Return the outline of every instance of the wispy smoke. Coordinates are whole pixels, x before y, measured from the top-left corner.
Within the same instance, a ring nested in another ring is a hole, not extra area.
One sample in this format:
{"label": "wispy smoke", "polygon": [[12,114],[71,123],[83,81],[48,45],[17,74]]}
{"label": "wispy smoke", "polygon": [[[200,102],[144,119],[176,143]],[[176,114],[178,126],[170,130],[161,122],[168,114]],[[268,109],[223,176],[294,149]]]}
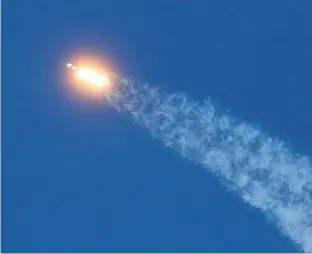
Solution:
{"label": "wispy smoke", "polygon": [[164,142],[166,146],[176,149],[185,158],[204,167],[221,178],[226,187],[236,192],[247,203],[262,210],[265,215],[276,224],[279,229],[289,237],[306,252],[312,252],[312,175],[311,164],[308,158],[294,153],[288,149],[281,140],[271,138],[257,129],[248,124],[223,113],[221,109],[219,112],[209,100],[200,104],[191,101],[182,92],[170,95],[163,94],[156,89],[146,86],[134,86],[130,80],[124,79],[122,83],[122,90],[111,97],[110,102],[120,111],[125,111],[131,114],[134,120],[149,131],[154,137]]}

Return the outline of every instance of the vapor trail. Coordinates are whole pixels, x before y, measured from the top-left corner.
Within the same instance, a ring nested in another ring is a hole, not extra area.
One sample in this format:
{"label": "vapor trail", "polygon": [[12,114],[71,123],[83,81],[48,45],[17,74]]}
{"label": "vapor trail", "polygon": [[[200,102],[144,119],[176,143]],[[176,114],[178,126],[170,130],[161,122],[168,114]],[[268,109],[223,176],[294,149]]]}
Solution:
{"label": "vapor trail", "polygon": [[149,131],[154,137],[164,142],[166,146],[176,149],[185,158],[197,164],[201,165],[221,178],[226,187],[236,192],[247,203],[262,210],[265,215],[276,223],[278,228],[289,237],[306,252],[312,252],[312,175],[311,164],[308,158],[294,153],[288,149],[281,140],[271,138],[259,130],[246,123],[236,119],[217,110],[209,100],[201,104],[190,101],[184,93],[178,93],[167,95],[147,85],[143,86],[134,86],[130,80],[122,79],[122,90],[111,96],[110,101],[119,111],[125,111],[131,114],[134,120]]}

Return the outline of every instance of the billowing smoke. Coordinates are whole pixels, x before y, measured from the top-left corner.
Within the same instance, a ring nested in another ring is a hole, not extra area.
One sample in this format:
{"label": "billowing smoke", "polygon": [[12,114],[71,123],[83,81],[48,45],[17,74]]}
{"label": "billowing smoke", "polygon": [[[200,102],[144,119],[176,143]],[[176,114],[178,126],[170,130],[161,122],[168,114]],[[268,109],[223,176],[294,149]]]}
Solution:
{"label": "billowing smoke", "polygon": [[150,132],[152,136],[160,140],[168,147],[175,149],[185,158],[215,174],[220,178],[227,188],[236,192],[247,203],[262,210],[266,217],[273,221],[282,232],[287,235],[306,252],[312,252],[312,176],[311,163],[307,157],[296,154],[286,147],[283,141],[269,137],[258,129],[244,122],[234,118],[217,109],[209,100],[202,103],[192,102],[182,93],[167,95],[147,85],[141,86],[136,86],[129,80],[123,78],[120,91],[110,97],[110,103],[119,111],[128,112],[136,122]]}

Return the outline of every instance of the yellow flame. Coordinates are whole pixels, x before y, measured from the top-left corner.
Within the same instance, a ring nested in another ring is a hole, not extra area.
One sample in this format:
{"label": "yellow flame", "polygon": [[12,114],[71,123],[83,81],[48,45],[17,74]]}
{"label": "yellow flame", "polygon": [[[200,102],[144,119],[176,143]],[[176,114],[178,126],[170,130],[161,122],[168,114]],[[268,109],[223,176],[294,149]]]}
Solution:
{"label": "yellow flame", "polygon": [[98,99],[102,99],[104,94],[110,93],[112,90],[114,85],[111,79],[111,74],[108,74],[105,69],[100,66],[91,63],[87,65],[84,62],[82,66],[76,66],[70,63],[66,64],[67,69],[72,70],[68,74],[68,87],[73,94],[78,95],[82,99],[90,99],[93,101]]}
{"label": "yellow flame", "polygon": [[109,81],[108,77],[100,75],[93,71],[87,68],[82,68],[77,71],[77,74],[79,78],[88,82],[97,87],[101,88],[105,86],[108,86],[110,82]]}

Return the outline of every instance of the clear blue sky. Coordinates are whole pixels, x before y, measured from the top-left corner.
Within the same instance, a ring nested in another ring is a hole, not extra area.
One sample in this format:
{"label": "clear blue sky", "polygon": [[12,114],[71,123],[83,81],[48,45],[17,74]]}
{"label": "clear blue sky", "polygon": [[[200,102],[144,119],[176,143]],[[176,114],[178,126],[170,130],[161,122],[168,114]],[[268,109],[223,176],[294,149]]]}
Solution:
{"label": "clear blue sky", "polygon": [[109,57],[123,74],[148,82],[168,92],[184,91],[192,98],[200,101],[209,97],[239,117],[263,127],[267,132],[290,142],[295,150],[303,154],[312,155],[312,99],[312,43],[312,1],[248,1],[130,0],[3,0],[2,21],[2,251],[7,252],[141,252],[228,252],[273,252],[296,251],[295,246],[272,225],[266,221],[261,213],[245,204],[234,194],[226,192],[216,177],[180,158],[179,154],[165,148],[141,129],[126,115],[119,114],[110,108],[96,106],[70,99],[63,90],[64,83],[63,66],[72,53],[80,49]]}

